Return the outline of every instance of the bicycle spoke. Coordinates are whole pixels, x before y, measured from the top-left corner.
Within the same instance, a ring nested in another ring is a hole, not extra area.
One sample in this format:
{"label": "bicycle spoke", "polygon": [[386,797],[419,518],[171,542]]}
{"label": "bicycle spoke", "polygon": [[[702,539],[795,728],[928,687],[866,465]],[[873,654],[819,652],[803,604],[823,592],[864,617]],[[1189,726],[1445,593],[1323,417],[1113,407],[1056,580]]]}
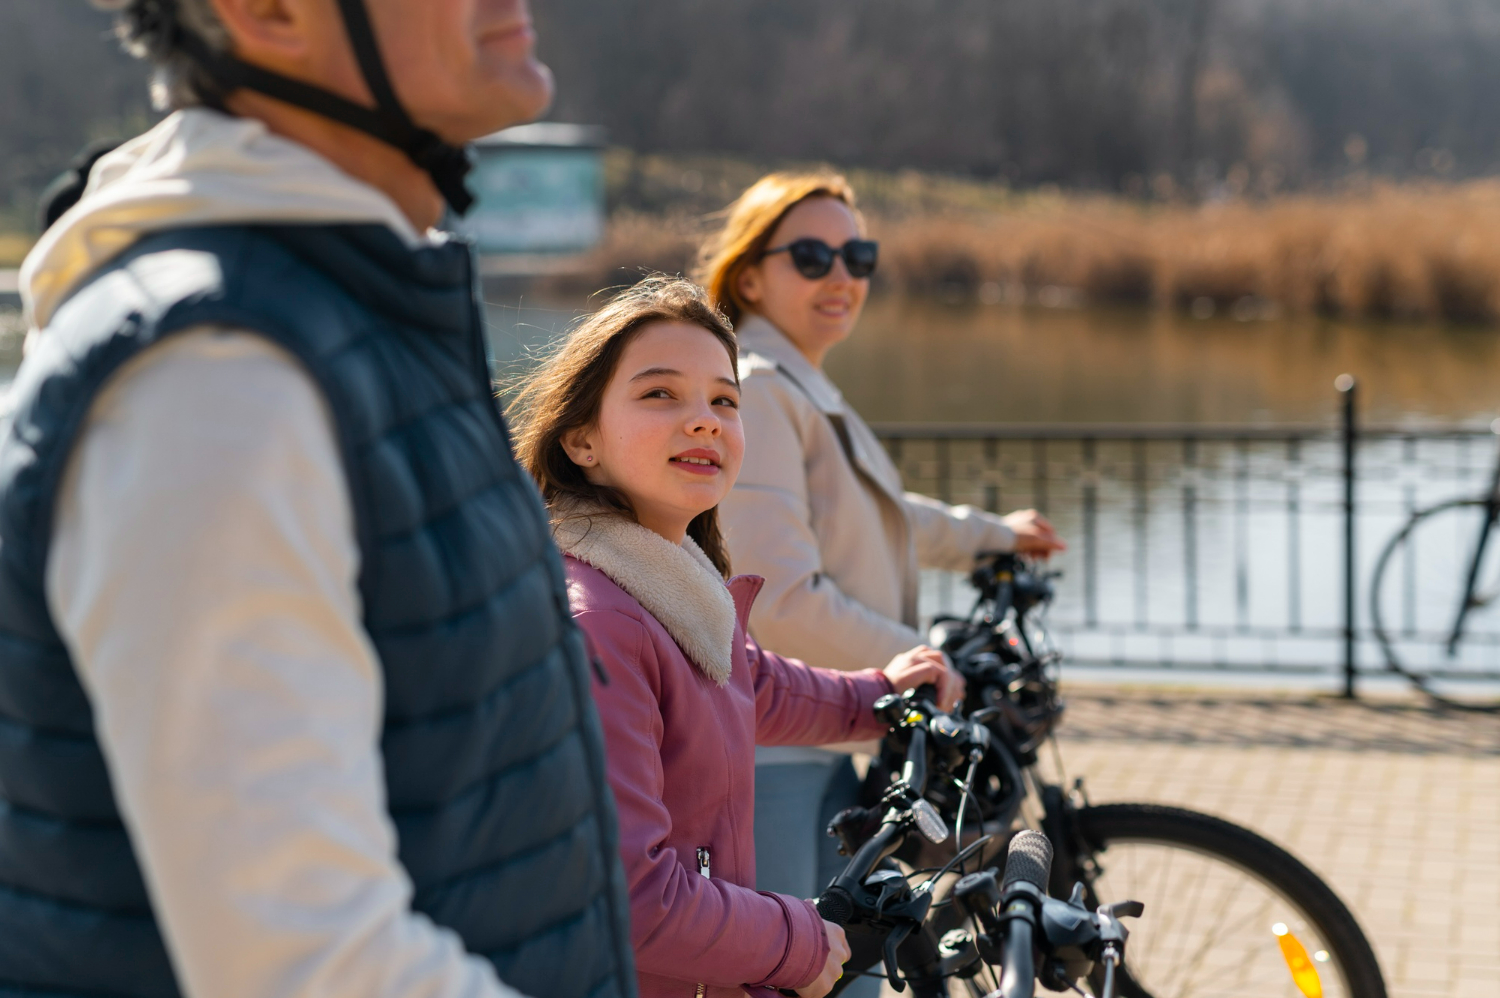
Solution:
{"label": "bicycle spoke", "polygon": [[1214,908],[1221,913],[1218,929],[1197,945],[1197,954],[1184,970],[1185,983],[1191,981],[1210,954],[1217,955],[1219,942],[1228,937],[1232,926],[1225,925],[1222,914],[1230,908],[1230,902],[1242,892],[1245,886],[1245,880],[1234,880],[1229,886],[1226,894]]}
{"label": "bicycle spoke", "polygon": [[[1134,871],[1138,850],[1126,850],[1126,856],[1127,866],[1131,867],[1132,874]],[[1153,882],[1153,880],[1132,875],[1130,883],[1148,883]],[[1141,968],[1144,973],[1149,967],[1151,963],[1151,955],[1148,950],[1146,965]]]}
{"label": "bicycle spoke", "polygon": [[[1134,937],[1129,962],[1132,978],[1157,998],[1273,998],[1290,992],[1291,981],[1270,935],[1271,926],[1280,920],[1289,923],[1312,952],[1328,948],[1325,941],[1279,893],[1236,867],[1195,852],[1179,857],[1180,848],[1145,842],[1112,844],[1109,872],[1098,875],[1095,888],[1102,900],[1130,897],[1145,900],[1149,914]],[[1328,998],[1351,998],[1341,980],[1325,979]],[[1333,969],[1320,967],[1320,974],[1326,976]]]}
{"label": "bicycle spoke", "polygon": [[1198,903],[1201,899],[1209,879],[1208,872],[1205,866],[1197,880],[1197,890],[1193,897],[1193,902],[1185,906],[1187,913],[1188,924],[1196,924],[1197,920],[1194,916],[1198,908]]}
{"label": "bicycle spoke", "polygon": [[1249,967],[1256,959],[1262,955],[1253,947],[1245,947],[1243,959],[1233,968],[1242,971]]}
{"label": "bicycle spoke", "polygon": [[[1262,902],[1254,917],[1244,916],[1236,926],[1226,926],[1221,923],[1220,930],[1199,945],[1198,954],[1195,960],[1188,969],[1191,974],[1195,974],[1210,954],[1216,955],[1220,952],[1219,943],[1229,937],[1229,929],[1251,924],[1258,918],[1262,918],[1270,903],[1268,898]],[[1239,880],[1235,884],[1230,896],[1237,896],[1246,884],[1246,880]],[[1228,898],[1226,897],[1225,905],[1227,909]]]}

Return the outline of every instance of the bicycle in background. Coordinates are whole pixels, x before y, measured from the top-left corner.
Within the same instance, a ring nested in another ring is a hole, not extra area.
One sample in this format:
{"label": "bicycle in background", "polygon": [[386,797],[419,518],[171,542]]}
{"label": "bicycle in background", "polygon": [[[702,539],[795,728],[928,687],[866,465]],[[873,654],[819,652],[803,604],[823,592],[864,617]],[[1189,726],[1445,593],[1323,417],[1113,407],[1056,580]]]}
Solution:
{"label": "bicycle in background", "polygon": [[[1478,644],[1472,618],[1492,605],[1500,595],[1500,545],[1492,540],[1500,519],[1500,458],[1499,456],[1484,495],[1449,500],[1415,511],[1384,547],[1376,563],[1370,593],[1371,626],[1388,670],[1401,675],[1419,690],[1445,706],[1466,710],[1500,711],[1500,704],[1480,704],[1445,696],[1436,683],[1445,677],[1440,669],[1435,676],[1414,667],[1400,654],[1400,641],[1418,636],[1413,605],[1419,583],[1415,577],[1416,551],[1425,546],[1458,543],[1471,536],[1452,621],[1443,636],[1444,655],[1451,664],[1459,661],[1465,648]],[[1394,626],[1387,621],[1386,610],[1401,590],[1405,590],[1406,620]],[[1493,428],[1500,434],[1500,419]]]}

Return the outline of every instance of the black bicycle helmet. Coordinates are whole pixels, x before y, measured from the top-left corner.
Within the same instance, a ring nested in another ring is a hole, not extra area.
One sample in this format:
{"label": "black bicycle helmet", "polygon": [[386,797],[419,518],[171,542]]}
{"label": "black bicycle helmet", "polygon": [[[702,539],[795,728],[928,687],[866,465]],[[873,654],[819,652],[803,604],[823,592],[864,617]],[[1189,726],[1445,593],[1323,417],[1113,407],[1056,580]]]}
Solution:
{"label": "black bicycle helmet", "polygon": [[464,181],[472,165],[467,148],[450,145],[433,132],[416,124],[401,104],[391,83],[363,0],[338,0],[344,24],[363,77],[376,101],[376,108],[367,108],[330,91],[245,62],[226,52],[216,51],[199,36],[183,26],[177,14],[177,0],[94,0],[95,6],[151,19],[172,32],[171,47],[186,54],[225,95],[239,88],[250,89],[352,127],[404,152],[414,163],[427,172],[453,212],[464,215],[474,201]]}

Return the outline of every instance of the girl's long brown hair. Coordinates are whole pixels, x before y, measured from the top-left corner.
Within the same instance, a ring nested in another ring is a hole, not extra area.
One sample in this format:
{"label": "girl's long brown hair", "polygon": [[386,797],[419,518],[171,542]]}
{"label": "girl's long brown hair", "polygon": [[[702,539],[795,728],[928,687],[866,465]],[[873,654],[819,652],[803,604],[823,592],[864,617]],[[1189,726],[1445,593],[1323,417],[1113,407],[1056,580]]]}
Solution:
{"label": "girl's long brown hair", "polygon": [[[653,276],[626,290],[583,321],[552,356],[524,385],[506,410],[516,429],[517,458],[539,485],[545,503],[555,518],[566,517],[568,505],[610,509],[634,521],[637,517],[626,496],[614,488],[594,484],[566,454],[561,441],[568,432],[596,425],[606,388],[613,377],[623,351],[645,326],[654,322],[680,322],[699,326],[717,338],[728,352],[732,367],[737,367],[737,344],[729,321],[715,309],[702,289],[683,278]],[[686,531],[725,578],[730,574],[730,561],[714,507],[693,518]]]}
{"label": "girl's long brown hair", "polygon": [[765,176],[743,192],[727,209],[725,223],[702,247],[696,278],[706,289],[714,304],[735,324],[741,323],[745,313],[755,310],[743,298],[739,288],[740,277],[746,269],[762,259],[772,236],[780,223],[793,208],[810,198],[827,197],[842,201],[859,217],[854,192],[843,176],[832,172],[778,172]]}

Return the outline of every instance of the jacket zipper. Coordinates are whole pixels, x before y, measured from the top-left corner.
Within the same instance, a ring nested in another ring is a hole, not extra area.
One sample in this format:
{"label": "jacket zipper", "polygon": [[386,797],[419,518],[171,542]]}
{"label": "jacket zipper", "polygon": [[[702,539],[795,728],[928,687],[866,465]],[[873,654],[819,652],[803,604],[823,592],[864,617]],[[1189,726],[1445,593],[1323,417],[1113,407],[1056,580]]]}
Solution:
{"label": "jacket zipper", "polygon": [[[699,874],[705,878],[711,878],[711,856],[709,847],[697,847],[696,854]],[[704,983],[696,984],[694,998],[705,998],[707,989]]]}

